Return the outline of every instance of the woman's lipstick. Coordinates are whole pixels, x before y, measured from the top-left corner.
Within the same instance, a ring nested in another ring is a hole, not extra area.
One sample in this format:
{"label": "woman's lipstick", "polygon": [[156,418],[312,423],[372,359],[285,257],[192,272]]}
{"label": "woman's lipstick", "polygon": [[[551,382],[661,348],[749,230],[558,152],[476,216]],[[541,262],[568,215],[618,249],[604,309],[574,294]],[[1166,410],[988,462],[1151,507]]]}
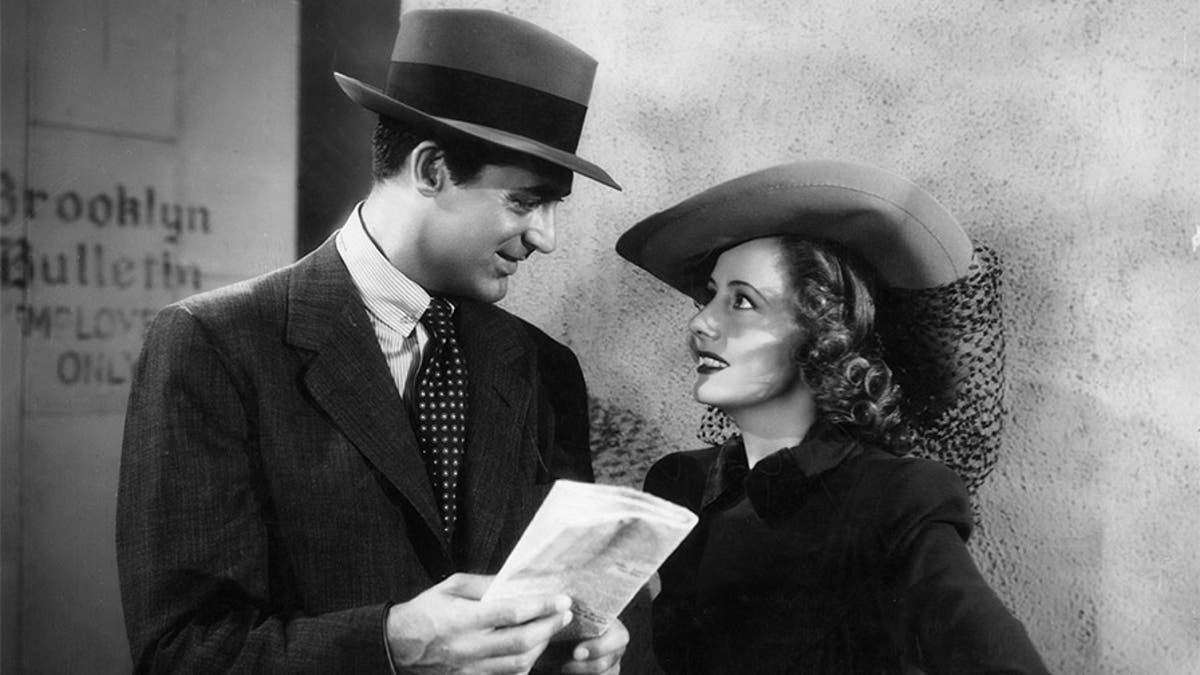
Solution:
{"label": "woman's lipstick", "polygon": [[703,374],[710,374],[723,369],[730,364],[711,352],[697,350],[694,352],[697,362],[697,372]]}

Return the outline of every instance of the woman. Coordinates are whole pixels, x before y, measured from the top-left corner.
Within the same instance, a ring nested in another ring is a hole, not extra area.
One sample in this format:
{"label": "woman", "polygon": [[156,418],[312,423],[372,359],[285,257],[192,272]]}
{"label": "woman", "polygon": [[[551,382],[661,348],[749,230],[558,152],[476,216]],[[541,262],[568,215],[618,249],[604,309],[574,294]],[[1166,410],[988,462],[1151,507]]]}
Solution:
{"label": "woman", "polygon": [[[739,431],[719,446],[664,456],[648,473],[645,489],[696,511],[701,522],[660,570],[662,589],[654,604],[654,643],[658,661],[668,673],[905,673],[1046,672],[1024,630],[983,580],[964,545],[972,525],[968,494],[960,477],[940,462],[905,456],[921,438],[947,445],[946,429],[961,441],[995,428],[1000,378],[985,372],[985,387],[958,371],[975,363],[962,349],[930,350],[904,316],[877,330],[877,303],[912,296],[935,308],[940,288],[956,300],[973,273],[971,243],[953,218],[928,195],[907,181],[870,167],[838,162],[802,162],[767,169],[712,188],[636,225],[617,243],[620,254],[696,300],[699,310],[688,325],[696,367],[694,398],[727,414]],[[929,324],[978,343],[975,326],[934,321]],[[991,466],[989,457],[961,464],[980,480]],[[898,381],[916,373],[905,385],[916,393],[907,403]],[[947,308],[957,321],[966,302]],[[984,412],[974,423],[955,418]],[[998,367],[1000,355],[994,352],[986,362]]]}

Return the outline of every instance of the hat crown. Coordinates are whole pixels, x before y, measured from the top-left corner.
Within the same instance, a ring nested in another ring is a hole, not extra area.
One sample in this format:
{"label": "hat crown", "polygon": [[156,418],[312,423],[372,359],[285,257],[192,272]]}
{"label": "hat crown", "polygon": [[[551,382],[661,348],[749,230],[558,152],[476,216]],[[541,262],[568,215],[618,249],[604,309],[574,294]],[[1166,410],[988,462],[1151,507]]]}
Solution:
{"label": "hat crown", "polygon": [[620,236],[617,253],[686,294],[700,293],[716,255],[733,246],[755,238],[786,235],[838,242],[861,256],[888,286],[911,289],[937,287],[964,276],[972,255],[972,243],[955,218],[929,194],[907,179],[868,165],[845,161],[807,160],[770,167],[721,183],[640,221]]}
{"label": "hat crown", "polygon": [[549,94],[586,106],[589,100],[597,65],[596,60],[564,39],[527,21],[489,10],[413,10],[402,15],[391,59],[393,63],[419,64],[449,68],[505,81]]}
{"label": "hat crown", "polygon": [[339,85],[351,99],[380,115],[437,131],[451,131],[526,154],[587,176],[617,190],[621,187],[603,169],[575,154],[580,139],[598,62],[569,42],[529,22],[490,10],[412,10],[401,15],[385,88],[381,90],[340,73],[334,73]]}

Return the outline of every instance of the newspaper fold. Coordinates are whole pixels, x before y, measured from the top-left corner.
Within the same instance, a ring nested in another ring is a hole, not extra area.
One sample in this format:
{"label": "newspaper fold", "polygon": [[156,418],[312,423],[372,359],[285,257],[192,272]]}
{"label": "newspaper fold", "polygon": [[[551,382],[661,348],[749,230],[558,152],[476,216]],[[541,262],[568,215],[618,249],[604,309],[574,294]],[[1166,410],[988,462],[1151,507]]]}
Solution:
{"label": "newspaper fold", "polygon": [[601,635],[698,521],[690,510],[633,488],[557,480],[484,596],[483,601],[532,595],[564,593],[573,599],[574,621],[556,635],[554,640],[585,639]]}

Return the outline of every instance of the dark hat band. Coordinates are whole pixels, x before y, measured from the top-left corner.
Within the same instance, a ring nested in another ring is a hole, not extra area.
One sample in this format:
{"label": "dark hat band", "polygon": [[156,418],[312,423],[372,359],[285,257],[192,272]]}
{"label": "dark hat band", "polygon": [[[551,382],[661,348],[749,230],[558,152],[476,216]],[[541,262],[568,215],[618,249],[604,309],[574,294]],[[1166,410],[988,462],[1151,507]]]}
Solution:
{"label": "dark hat band", "polygon": [[577,148],[587,110],[585,106],[542,91],[511,82],[457,69],[434,65],[405,62],[391,62],[386,95],[432,116],[487,126],[523,136],[570,153]]}

